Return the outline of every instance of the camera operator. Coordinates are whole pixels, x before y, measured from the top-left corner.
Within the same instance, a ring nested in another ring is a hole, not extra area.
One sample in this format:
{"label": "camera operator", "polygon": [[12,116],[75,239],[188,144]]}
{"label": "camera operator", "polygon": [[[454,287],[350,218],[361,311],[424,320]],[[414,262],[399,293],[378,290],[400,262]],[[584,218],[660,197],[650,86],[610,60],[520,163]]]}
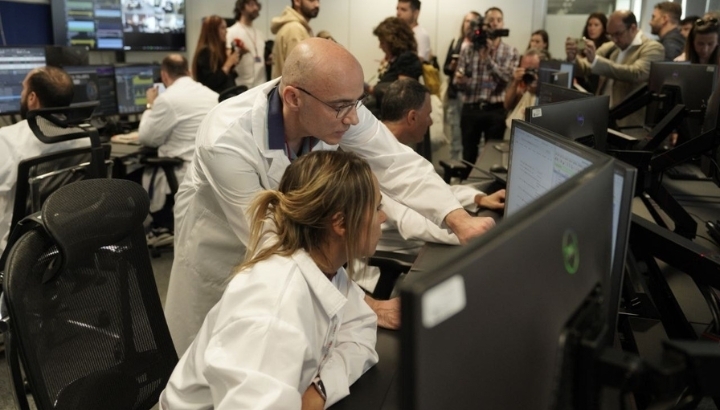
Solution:
{"label": "camera operator", "polygon": [[541,61],[549,60],[547,51],[539,49],[528,49],[522,56],[518,67],[514,71],[512,80],[506,90],[504,104],[506,110],[510,111],[506,119],[506,134],[508,133],[512,119],[524,119],[525,108],[534,105],[535,101],[538,82],[538,72]]}
{"label": "camera operator", "polygon": [[461,124],[463,152],[463,159],[472,163],[476,163],[481,135],[484,133],[486,140],[494,139],[499,141],[503,138],[505,127],[505,92],[507,85],[512,79],[514,68],[518,65],[519,54],[516,49],[502,42],[501,37],[507,35],[507,30],[503,30],[503,13],[498,7],[492,7],[485,12],[484,20],[477,21],[472,35],[473,47],[466,47],[460,54],[454,80],[463,103],[461,115]]}

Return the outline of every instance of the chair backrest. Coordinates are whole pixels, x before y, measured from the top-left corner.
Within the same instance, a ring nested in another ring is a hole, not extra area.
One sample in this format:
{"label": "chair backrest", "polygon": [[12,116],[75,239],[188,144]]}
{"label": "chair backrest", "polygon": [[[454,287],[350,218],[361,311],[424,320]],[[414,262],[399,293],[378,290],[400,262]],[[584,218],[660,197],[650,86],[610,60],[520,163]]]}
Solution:
{"label": "chair backrest", "polygon": [[[86,147],[60,151],[31,158],[21,161],[18,165],[18,171],[11,227],[15,227],[20,220],[29,215],[40,211],[43,204],[47,197],[59,188],[70,183],[89,178],[98,173],[92,170],[92,147]],[[103,159],[105,168],[111,168],[113,163],[110,159],[111,145],[103,145]]]}
{"label": "chair backrest", "polygon": [[244,85],[236,85],[221,92],[218,97],[218,102],[221,102],[229,98],[239,95],[248,90],[248,87]]}
{"label": "chair backrest", "polygon": [[[149,200],[142,186],[126,180],[93,179],[78,182],[62,187],[49,197],[42,208],[41,219],[43,224],[25,233],[10,249],[4,279],[4,299],[10,319],[11,344],[5,345],[8,357],[19,355],[38,409],[150,409],[157,401],[178,359],[164,317],[150,261],[142,223],[148,212]],[[19,369],[14,369],[14,381]]]}
{"label": "chair backrest", "polygon": [[[25,159],[18,164],[18,172],[11,224],[11,235],[20,220],[33,213],[39,212],[45,198],[60,187],[69,183],[88,178],[104,178],[111,174],[112,166],[110,159],[111,146],[101,144],[97,130],[88,121],[99,102],[92,102],[73,105],[69,107],[47,108],[29,111],[27,115],[27,122],[36,137],[45,144],[52,144],[76,139],[89,138],[89,146],[85,148],[70,149]],[[0,259],[0,270],[7,255],[7,248]]]}

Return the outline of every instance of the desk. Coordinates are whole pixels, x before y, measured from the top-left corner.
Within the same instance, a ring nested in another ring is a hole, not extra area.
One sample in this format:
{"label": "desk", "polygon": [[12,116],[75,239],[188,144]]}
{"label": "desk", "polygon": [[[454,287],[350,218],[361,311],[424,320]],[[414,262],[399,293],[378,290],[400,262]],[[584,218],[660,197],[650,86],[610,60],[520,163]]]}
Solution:
{"label": "desk", "polygon": [[379,363],[369,370],[357,381],[350,388],[350,395],[332,406],[332,410],[391,410],[400,409],[399,367],[400,363],[400,332],[383,329],[378,329],[376,349],[379,356]]}
{"label": "desk", "polygon": [[119,178],[124,179],[130,174],[144,167],[139,163],[139,156],[149,151],[156,150],[152,148],[145,147],[141,145],[114,143],[110,143],[111,147],[111,152],[110,156],[113,161],[113,178]]}

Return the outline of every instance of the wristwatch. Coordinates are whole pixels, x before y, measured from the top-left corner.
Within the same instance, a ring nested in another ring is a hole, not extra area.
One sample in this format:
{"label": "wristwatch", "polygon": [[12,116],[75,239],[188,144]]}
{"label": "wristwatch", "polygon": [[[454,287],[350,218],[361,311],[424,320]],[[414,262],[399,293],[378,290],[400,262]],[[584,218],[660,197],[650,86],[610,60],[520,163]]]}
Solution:
{"label": "wristwatch", "polygon": [[324,401],[327,401],[327,396],[324,384],[323,383],[319,376],[317,376],[313,379],[312,383],[316,390],[320,395],[322,397]]}

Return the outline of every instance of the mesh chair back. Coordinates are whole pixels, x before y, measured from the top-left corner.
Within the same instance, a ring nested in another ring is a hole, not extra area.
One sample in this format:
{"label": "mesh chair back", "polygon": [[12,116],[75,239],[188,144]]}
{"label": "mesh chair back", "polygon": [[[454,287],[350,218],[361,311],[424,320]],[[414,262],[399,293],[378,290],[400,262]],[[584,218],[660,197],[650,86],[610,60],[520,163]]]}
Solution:
{"label": "mesh chair back", "polygon": [[142,224],[148,212],[149,200],[142,187],[130,181],[95,179],[70,184],[53,193],[42,207],[43,226],[24,234],[10,251],[6,266],[5,297],[11,325],[12,345],[7,346],[9,356],[19,352],[38,409],[150,409],[157,401],[178,359],[167,328],[152,271]]}
{"label": "mesh chair back", "polygon": [[[89,178],[93,173],[90,169],[92,158],[92,147],[86,147],[61,151],[32,158],[21,161],[18,166],[18,182],[16,186],[16,192],[11,225],[13,227],[26,216],[39,211],[48,196],[61,187],[70,183]],[[103,152],[105,165],[111,174],[112,162],[110,158],[111,146],[107,145],[103,147]]]}

